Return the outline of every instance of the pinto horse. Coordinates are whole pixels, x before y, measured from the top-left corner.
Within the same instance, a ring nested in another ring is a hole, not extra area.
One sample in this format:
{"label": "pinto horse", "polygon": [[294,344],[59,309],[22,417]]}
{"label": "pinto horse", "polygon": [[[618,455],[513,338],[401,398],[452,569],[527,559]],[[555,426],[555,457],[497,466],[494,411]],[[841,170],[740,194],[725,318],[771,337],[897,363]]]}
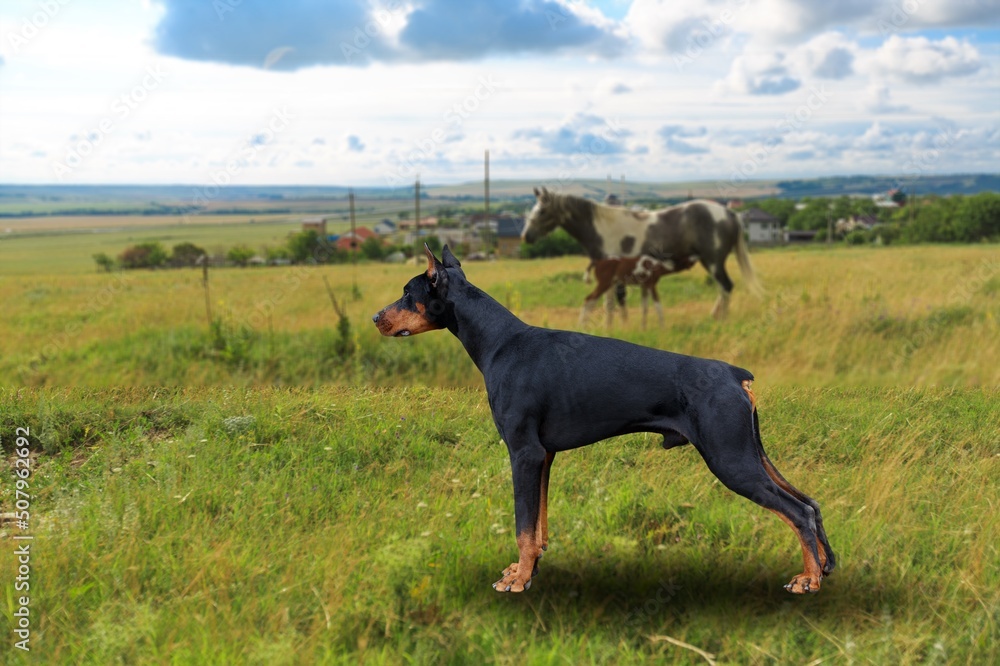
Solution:
{"label": "pinto horse", "polygon": [[719,319],[726,315],[733,283],[726,271],[725,262],[731,252],[735,253],[742,275],[753,291],[760,293],[760,287],[751,264],[741,222],[737,215],[719,203],[707,200],[695,200],[655,211],[638,211],[604,205],[576,196],[553,193],[544,188],[535,188],[536,204],[529,213],[522,235],[524,242],[531,243],[561,226],[582,245],[592,261],[618,257],[628,258],[647,255],[662,261],[695,256],[719,286],[719,295],[711,314]]}

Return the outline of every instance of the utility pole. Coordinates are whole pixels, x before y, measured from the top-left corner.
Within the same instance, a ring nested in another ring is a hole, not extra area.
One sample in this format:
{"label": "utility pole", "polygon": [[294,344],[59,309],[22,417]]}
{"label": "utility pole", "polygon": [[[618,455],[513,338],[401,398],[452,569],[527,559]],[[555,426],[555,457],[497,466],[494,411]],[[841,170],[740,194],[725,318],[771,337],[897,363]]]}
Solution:
{"label": "utility pole", "polygon": [[350,226],[352,242],[352,247],[356,247],[356,241],[355,208],[355,202],[353,188],[350,188],[348,193],[349,201],[349,210]]}
{"label": "utility pole", "polygon": [[626,192],[625,183],[625,175],[621,173],[620,178],[620,202],[623,207],[625,204],[625,190]]}
{"label": "utility pole", "polygon": [[490,228],[490,188],[489,165],[489,150],[486,148],[484,156],[484,208],[485,224],[484,228],[485,232],[484,244],[486,253],[488,254],[493,245],[493,240],[492,231]]}
{"label": "utility pole", "polygon": [[420,233],[420,184],[419,173],[416,178],[415,187],[415,234],[419,241]]}
{"label": "utility pole", "polygon": [[356,265],[357,253],[359,249],[358,245],[358,241],[356,233],[355,214],[355,202],[353,188],[349,188],[349,207],[351,238],[351,246],[352,250],[351,254],[352,270],[352,294],[358,294],[356,275]]}

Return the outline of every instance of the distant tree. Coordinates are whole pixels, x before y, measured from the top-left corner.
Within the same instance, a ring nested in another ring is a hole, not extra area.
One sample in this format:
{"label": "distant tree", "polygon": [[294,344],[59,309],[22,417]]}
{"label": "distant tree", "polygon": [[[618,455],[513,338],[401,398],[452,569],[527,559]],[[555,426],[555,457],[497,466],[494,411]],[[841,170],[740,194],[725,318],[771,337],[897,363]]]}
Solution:
{"label": "distant tree", "polygon": [[167,252],[160,243],[154,241],[142,243],[126,248],[119,257],[119,262],[123,268],[131,269],[142,268],[155,268],[162,267],[166,262],[168,258]]}
{"label": "distant tree", "polygon": [[240,267],[246,267],[251,259],[255,256],[255,252],[248,246],[241,244],[229,249],[226,255],[226,260]]}
{"label": "distant tree", "polygon": [[380,238],[373,236],[366,239],[361,245],[359,249],[363,256],[372,260],[381,260],[385,254],[385,249]]}
{"label": "distant tree", "polygon": [[321,252],[321,240],[318,234],[315,230],[310,229],[301,232],[290,234],[288,241],[288,249],[291,260],[295,263],[303,263],[312,260],[319,262],[325,257],[325,253]]}
{"label": "distant tree", "polygon": [[562,229],[560,228],[530,244],[522,243],[521,248],[521,256],[525,258],[541,258],[584,254],[583,249],[578,242]]}
{"label": "distant tree", "polygon": [[97,265],[99,271],[110,272],[115,268],[116,264],[115,260],[105,253],[102,252],[92,255],[94,260]]}
{"label": "distant tree", "polygon": [[984,192],[979,194],[963,197],[955,197],[961,200],[956,204],[953,226],[959,241],[976,242],[984,240],[1000,240],[1000,194],[989,192]]}
{"label": "distant tree", "polygon": [[417,239],[414,244],[414,249],[417,256],[423,256],[425,243],[436,256],[440,257],[440,253],[442,249],[442,244],[440,240],[437,236],[426,236]]}
{"label": "distant tree", "polygon": [[852,199],[844,195],[828,201],[830,213],[834,222],[841,219],[847,219],[856,214]]}
{"label": "distant tree", "polygon": [[170,265],[178,267],[185,267],[196,266],[198,261],[206,252],[204,249],[190,242],[185,242],[174,245],[169,261]]}
{"label": "distant tree", "polygon": [[795,211],[795,201],[791,199],[770,198],[772,199],[767,199],[748,201],[741,210],[745,211],[751,208],[757,208],[777,218],[782,226],[787,226],[789,218]]}
{"label": "distant tree", "polygon": [[804,208],[795,211],[789,216],[788,227],[795,230],[827,230],[830,217],[833,213],[829,208],[831,201],[825,198],[816,198],[814,199],[803,199]]}
{"label": "distant tree", "polygon": [[272,247],[266,246],[262,248],[262,253],[268,263],[272,263],[281,260],[288,260],[290,257],[290,253],[288,247],[284,246]]}

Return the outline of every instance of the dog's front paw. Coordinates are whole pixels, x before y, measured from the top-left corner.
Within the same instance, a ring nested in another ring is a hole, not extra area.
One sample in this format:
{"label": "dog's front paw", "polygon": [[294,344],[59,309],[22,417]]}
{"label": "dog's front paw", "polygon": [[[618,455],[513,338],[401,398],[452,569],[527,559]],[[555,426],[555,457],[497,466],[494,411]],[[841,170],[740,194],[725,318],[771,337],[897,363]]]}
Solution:
{"label": "dog's front paw", "polygon": [[525,580],[518,576],[519,567],[519,563],[515,562],[502,572],[502,578],[493,584],[493,588],[498,592],[521,592],[530,588],[531,582],[530,576]]}
{"label": "dog's front paw", "polygon": [[820,591],[820,578],[803,573],[796,576],[787,584],[785,585],[785,589],[790,592],[795,594],[814,593]]}

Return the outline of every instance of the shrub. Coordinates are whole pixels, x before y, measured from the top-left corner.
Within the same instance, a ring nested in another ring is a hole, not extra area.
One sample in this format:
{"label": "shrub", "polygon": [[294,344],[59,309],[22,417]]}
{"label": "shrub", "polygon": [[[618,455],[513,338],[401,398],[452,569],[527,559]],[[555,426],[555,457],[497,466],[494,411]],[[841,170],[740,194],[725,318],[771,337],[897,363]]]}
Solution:
{"label": "shrub", "polygon": [[171,266],[180,267],[189,267],[196,266],[200,258],[207,254],[204,249],[190,242],[185,242],[174,245],[169,262]]}
{"label": "shrub", "polygon": [[162,267],[167,261],[167,253],[160,243],[155,242],[147,242],[127,247],[119,257],[119,262],[123,268],[129,269],[144,268],[153,268]]}
{"label": "shrub", "polygon": [[110,272],[114,269],[116,264],[115,260],[105,253],[101,252],[93,255],[93,258],[98,267],[98,269],[106,272]]}
{"label": "shrub", "polygon": [[521,244],[521,256],[525,258],[542,258],[584,254],[583,247],[564,230],[560,228],[530,244]]}
{"label": "shrub", "polygon": [[255,256],[255,251],[245,245],[241,244],[233,247],[228,251],[226,257],[228,261],[238,266],[244,267],[248,265],[249,261]]}

